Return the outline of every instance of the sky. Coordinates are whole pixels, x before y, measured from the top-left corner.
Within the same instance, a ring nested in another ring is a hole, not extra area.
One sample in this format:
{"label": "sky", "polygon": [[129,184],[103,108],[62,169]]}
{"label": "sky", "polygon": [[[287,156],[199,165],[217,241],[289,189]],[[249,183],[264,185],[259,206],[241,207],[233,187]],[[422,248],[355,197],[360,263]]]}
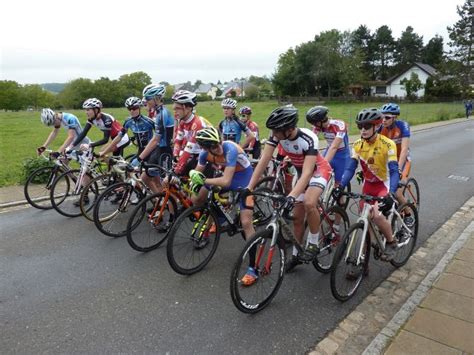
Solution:
{"label": "sky", "polygon": [[161,1],[157,0],[117,1],[83,0],[79,1],[33,0],[15,0],[2,2],[2,20],[0,24],[0,80],[13,80],[22,84],[54,82],[65,82],[81,77],[96,79],[104,76],[115,80],[121,75],[139,71],[147,72],[154,82],[166,81],[172,84],[200,79],[204,82],[228,81],[236,77],[272,75],[275,71],[279,55],[290,48],[313,39],[316,34],[333,29],[353,31],[363,23],[373,32],[382,25],[388,25],[395,39],[409,26],[427,42],[436,35],[444,36],[447,49],[448,36],[446,28],[459,20],[455,6],[464,4],[464,0],[390,0],[338,0],[320,1],[244,0],[236,1],[198,0]]}

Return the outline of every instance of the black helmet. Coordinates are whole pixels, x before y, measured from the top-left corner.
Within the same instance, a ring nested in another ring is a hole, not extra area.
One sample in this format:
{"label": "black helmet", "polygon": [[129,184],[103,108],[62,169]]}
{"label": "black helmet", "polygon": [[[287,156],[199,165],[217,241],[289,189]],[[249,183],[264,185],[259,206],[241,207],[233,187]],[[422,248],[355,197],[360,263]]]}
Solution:
{"label": "black helmet", "polygon": [[359,112],[356,118],[356,124],[361,124],[370,123],[374,125],[378,125],[382,123],[382,115],[380,111],[376,108],[369,108],[363,110]]}
{"label": "black helmet", "polygon": [[290,104],[286,106],[280,107],[271,112],[269,116],[266,121],[266,128],[273,130],[283,130],[296,127],[298,120],[298,112],[296,108]]}
{"label": "black helmet", "polygon": [[307,111],[306,115],[306,119],[308,123],[313,124],[313,125],[326,119],[328,114],[329,110],[327,107],[323,106],[314,106]]}

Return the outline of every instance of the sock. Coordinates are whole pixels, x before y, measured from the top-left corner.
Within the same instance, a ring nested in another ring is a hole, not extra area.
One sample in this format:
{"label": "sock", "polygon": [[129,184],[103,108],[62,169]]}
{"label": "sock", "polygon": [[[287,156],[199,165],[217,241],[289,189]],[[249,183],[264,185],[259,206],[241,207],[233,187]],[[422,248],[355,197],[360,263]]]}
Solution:
{"label": "sock", "polygon": [[319,242],[319,232],[315,233],[313,233],[309,231],[308,236],[308,242],[312,244],[318,244]]}
{"label": "sock", "polygon": [[293,245],[292,254],[293,256],[297,256],[298,252],[297,248],[294,246]]}

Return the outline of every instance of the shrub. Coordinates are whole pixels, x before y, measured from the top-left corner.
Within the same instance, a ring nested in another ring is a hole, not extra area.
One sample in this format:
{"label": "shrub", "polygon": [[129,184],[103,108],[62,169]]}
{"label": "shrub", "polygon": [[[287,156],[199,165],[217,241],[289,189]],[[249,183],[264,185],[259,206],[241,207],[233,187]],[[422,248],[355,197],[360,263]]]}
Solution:
{"label": "shrub", "polygon": [[[54,165],[54,163],[41,157],[35,158],[28,158],[23,161],[23,169],[22,173],[21,182],[24,184],[30,175],[36,170],[43,167],[49,167]],[[46,174],[37,175],[33,182],[36,183],[43,183],[47,182],[49,175],[48,173],[44,173]]]}
{"label": "shrub", "polygon": [[439,110],[437,114],[438,120],[442,121],[449,120],[450,118],[450,114],[446,110],[442,109],[440,110]]}

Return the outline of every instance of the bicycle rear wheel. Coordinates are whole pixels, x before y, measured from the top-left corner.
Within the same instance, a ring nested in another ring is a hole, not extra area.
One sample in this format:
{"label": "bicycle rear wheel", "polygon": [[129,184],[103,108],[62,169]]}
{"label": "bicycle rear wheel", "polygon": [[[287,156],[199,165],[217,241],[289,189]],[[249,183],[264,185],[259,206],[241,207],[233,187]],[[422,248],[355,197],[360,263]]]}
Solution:
{"label": "bicycle rear wheel", "polygon": [[331,291],[334,297],[340,301],[346,301],[352,297],[356,292],[362,281],[364,274],[368,269],[370,253],[370,239],[368,235],[365,239],[365,245],[362,249],[360,263],[357,263],[357,260],[363,236],[363,231],[364,227],[363,223],[357,223],[352,225],[344,236],[342,241],[336,251],[331,269],[331,277],[330,281]]}
{"label": "bicycle rear wheel", "polygon": [[[284,277],[285,251],[283,240],[279,237],[276,245],[271,248],[272,230],[267,229],[256,233],[246,244],[239,257],[231,273],[230,288],[231,297],[234,304],[239,310],[245,313],[256,313],[268,306],[277,293],[280,287]],[[249,286],[244,286],[240,281],[246,273],[248,268],[251,264],[255,265],[258,278],[256,282]],[[255,262],[251,263],[251,258],[254,258]]]}
{"label": "bicycle rear wheel", "polygon": [[398,207],[398,211],[408,229],[403,226],[400,219],[397,217],[392,219],[392,230],[393,234],[397,240],[398,244],[403,246],[398,248],[395,255],[390,262],[394,267],[401,267],[407,262],[413,252],[417,240],[418,226],[419,223],[418,218],[418,211],[412,203],[406,203]]}
{"label": "bicycle rear wheel", "polygon": [[[67,217],[77,217],[81,215],[80,204],[80,196],[83,186],[78,186],[81,173],[79,169],[75,169],[66,172],[58,176],[53,183],[50,193],[50,197],[53,208],[59,213]],[[90,174],[86,174],[90,179],[92,178]]]}
{"label": "bicycle rear wheel", "polygon": [[176,218],[177,210],[177,203],[172,195],[167,196],[165,193],[158,193],[147,197],[140,202],[134,210],[128,222],[126,232],[128,244],[135,250],[142,252],[147,252],[155,249],[161,245],[166,239],[173,223]]}
{"label": "bicycle rear wheel", "polygon": [[36,170],[28,177],[24,187],[24,194],[26,199],[30,205],[38,209],[51,209],[53,208],[50,197],[50,190],[55,179],[65,171],[55,166],[50,167],[43,167]]}
{"label": "bicycle rear wheel", "polygon": [[406,185],[404,187],[402,192],[404,197],[408,203],[412,203],[417,209],[419,212],[420,204],[420,192],[419,187],[417,181],[413,178],[409,178],[407,181]]}
{"label": "bicycle rear wheel", "polygon": [[217,248],[220,238],[220,227],[217,216],[214,211],[207,206],[195,206],[189,208],[182,212],[173,225],[169,233],[167,245],[167,255],[168,261],[172,269],[176,272],[183,275],[190,275],[198,272],[204,268],[209,262],[213,256]]}
{"label": "bicycle rear wheel", "polygon": [[320,251],[313,261],[313,265],[320,273],[329,273],[331,270],[331,266],[338,246],[342,240],[349,226],[349,219],[347,213],[340,206],[332,206],[321,213],[320,218],[321,223],[320,226],[320,230],[319,245]]}
{"label": "bicycle rear wheel", "polygon": [[[144,197],[141,191],[130,184],[125,182],[121,182],[113,185],[106,189],[99,197],[94,208],[94,223],[99,231],[104,234],[111,237],[121,237],[126,235],[127,229],[128,221],[133,211],[133,206],[138,204],[138,202]],[[144,204],[141,208],[145,208]]]}

